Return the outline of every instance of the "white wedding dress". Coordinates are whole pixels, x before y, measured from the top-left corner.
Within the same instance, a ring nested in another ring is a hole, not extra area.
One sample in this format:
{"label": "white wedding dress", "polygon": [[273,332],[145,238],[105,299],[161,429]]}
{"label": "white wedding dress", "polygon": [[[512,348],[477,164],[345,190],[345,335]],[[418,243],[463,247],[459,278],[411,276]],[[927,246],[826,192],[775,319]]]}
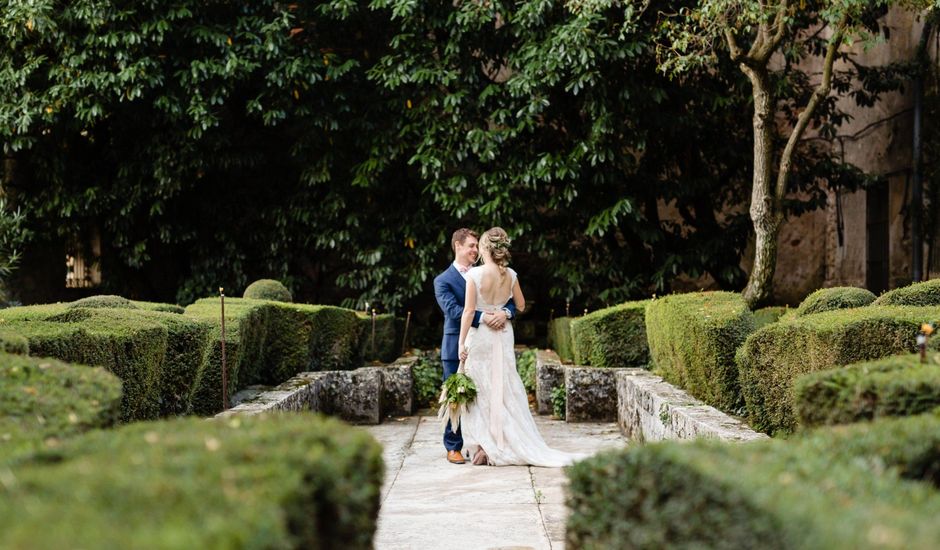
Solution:
{"label": "white wedding dress", "polygon": [[[478,329],[472,329],[467,338],[468,356],[464,364],[465,374],[473,380],[477,388],[476,398],[461,417],[460,423],[465,447],[473,458],[480,446],[484,450],[491,465],[527,465],[547,467],[563,467],[588,456],[580,453],[570,453],[550,448],[543,439],[531,415],[525,390],[516,368],[514,348],[514,335],[511,323],[507,323],[502,331],[495,331],[481,322]],[[480,293],[483,267],[475,267],[468,272],[476,286],[477,311],[498,312],[511,296],[495,305],[486,303]],[[512,279],[511,289],[515,287],[516,272],[509,269]]]}

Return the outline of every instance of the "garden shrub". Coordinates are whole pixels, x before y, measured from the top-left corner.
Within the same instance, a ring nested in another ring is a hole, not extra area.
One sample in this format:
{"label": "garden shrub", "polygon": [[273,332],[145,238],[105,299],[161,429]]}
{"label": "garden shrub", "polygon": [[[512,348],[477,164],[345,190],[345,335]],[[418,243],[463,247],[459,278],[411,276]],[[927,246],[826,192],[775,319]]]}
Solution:
{"label": "garden shrub", "polygon": [[651,358],[657,373],[671,383],[682,388],[708,404],[725,411],[734,412],[743,405],[734,357],[737,349],[754,329],[754,318],[740,294],[728,292],[704,292],[672,295],[650,301],[646,311],[646,330]]}
{"label": "garden shrub", "polygon": [[571,333],[571,326],[572,318],[568,317],[561,317],[551,320],[549,327],[549,346],[556,351],[563,362],[570,363],[574,360]]}
{"label": "garden shrub", "polygon": [[810,426],[825,424],[844,424],[888,416],[909,416],[919,414],[940,406],[940,354],[931,353],[927,364],[921,364],[919,354],[893,356],[874,361],[803,375],[795,381],[795,405],[796,415],[801,425]]}
{"label": "garden shrub", "polygon": [[292,295],[288,289],[283,284],[278,281],[270,279],[261,279],[250,284],[245,290],[242,297],[248,299],[269,300],[283,302],[293,302]]}
{"label": "garden shrub", "polygon": [[13,354],[28,355],[29,348],[28,345],[28,341],[25,337],[10,330],[0,328],[0,352]]}
{"label": "garden shrub", "polygon": [[[271,306],[264,302],[230,298],[225,301],[225,342],[228,396],[234,395],[237,388],[247,386],[260,378],[260,368],[264,352],[264,342]],[[187,307],[184,316],[211,323],[208,339],[209,343],[204,350],[203,359],[204,366],[192,395],[192,412],[202,415],[213,414],[222,410],[222,342],[220,298],[207,298],[199,300]]]}
{"label": "garden shrub", "polygon": [[550,396],[551,396],[552,407],[553,415],[560,420],[566,420],[566,386],[562,384],[552,388]]}
{"label": "garden shrub", "polygon": [[98,295],[76,300],[68,305],[69,308],[104,308],[127,309],[140,309],[131,300],[115,295]]}
{"label": "garden shrub", "polygon": [[914,352],[916,334],[924,321],[938,317],[940,308],[870,306],[869,307],[832,311],[785,320],[766,326],[752,334],[738,353],[737,361],[740,374],[741,390],[745,400],[748,420],[754,428],[768,433],[791,432],[795,427],[793,382],[800,375],[897,354]]}
{"label": "garden shrub", "polygon": [[130,421],[189,412],[192,391],[202,369],[202,357],[210,325],[174,314],[123,308],[75,308],[70,304],[66,307],[45,307],[13,308],[0,313],[7,321],[4,327],[28,338],[32,355],[58,358],[64,361],[104,367],[120,377],[124,386],[123,420]]}
{"label": "garden shrub", "polygon": [[772,306],[758,309],[753,312],[755,324],[755,330],[769,324],[776,322],[781,319],[783,315],[787,313],[789,308],[782,306]]}
{"label": "garden shrub", "polygon": [[373,321],[371,314],[357,313],[360,329],[360,354],[367,361],[377,360],[386,363],[393,362],[400,354],[400,341],[397,333],[395,316],[391,314],[377,314],[375,321],[375,340],[374,351],[372,340]]}
{"label": "garden shrub", "polygon": [[866,306],[875,301],[876,296],[866,289],[853,287],[834,287],[820,289],[807,296],[799,306],[795,313],[797,317],[807,315],[840,309],[846,309]]}
{"label": "garden shrub", "polygon": [[576,464],[569,469],[567,545],[574,548],[845,548],[934,548],[940,537],[940,493],[937,488],[940,459],[940,417],[925,415],[815,432],[786,441],[772,440],[736,445],[712,441],[658,443],[603,453]]}
{"label": "garden shrub", "polygon": [[0,548],[340,548],[367,549],[372,547],[380,501],[383,467],[381,446],[366,432],[333,420],[307,414],[231,418],[224,420],[184,419],[131,425],[82,435],[61,448],[47,453],[46,459],[19,465],[13,471],[17,484],[0,485]]}
{"label": "garden shrub", "polygon": [[439,356],[434,352],[423,352],[412,367],[412,373],[414,380],[415,402],[418,409],[427,407],[436,408],[440,397],[443,374],[443,366]]}
{"label": "garden shrub", "polygon": [[[328,370],[348,370],[362,366],[359,354],[359,321],[354,311],[336,307],[229,298],[225,300],[226,320],[226,344],[229,396],[237,389],[254,384],[278,384],[303,371]],[[194,411],[200,414],[210,414],[221,410],[221,347],[220,298],[206,298],[187,307],[185,316],[210,321],[213,325],[210,343],[204,355],[205,369],[194,399]]]}
{"label": "garden shrub", "polygon": [[106,314],[124,310],[105,310],[77,309],[70,312],[78,317],[53,316],[46,320],[4,322],[4,327],[26,338],[33,356],[54,358],[73,363],[104,367],[122,380],[123,396],[121,407],[122,420],[127,421],[157,418],[160,406],[160,377],[167,344],[167,331],[162,325],[151,320],[138,318],[129,323]]}
{"label": "garden shrub", "polygon": [[527,394],[531,395],[535,394],[536,388],[536,352],[533,350],[527,350],[520,354],[517,360],[517,370]]}
{"label": "garden shrub", "polygon": [[940,278],[930,280],[895,289],[883,294],[874,301],[873,305],[916,306],[940,306]]}
{"label": "garden shrub", "polygon": [[179,305],[174,304],[140,301],[132,301],[131,303],[141,309],[167,313],[182,314],[185,312],[185,308]]}
{"label": "garden shrub", "polygon": [[62,439],[90,429],[111,427],[120,417],[121,381],[103,369],[69,364],[52,359],[0,353],[0,416],[0,464],[17,454],[57,445]]}
{"label": "garden shrub", "polygon": [[630,302],[592,312],[582,317],[573,319],[570,324],[572,348],[574,362],[579,365],[589,365],[601,368],[616,367],[648,367],[649,357],[645,323],[645,310],[649,300]]}

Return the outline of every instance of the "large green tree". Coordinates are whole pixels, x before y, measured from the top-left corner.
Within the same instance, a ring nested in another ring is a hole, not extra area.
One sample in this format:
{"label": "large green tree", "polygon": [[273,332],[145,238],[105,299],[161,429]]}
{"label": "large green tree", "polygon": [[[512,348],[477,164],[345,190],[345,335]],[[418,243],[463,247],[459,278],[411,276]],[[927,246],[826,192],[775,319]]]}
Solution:
{"label": "large green tree", "polygon": [[[504,225],[516,238],[515,254],[535,295],[593,307],[669,288],[676,276],[709,274],[725,288],[740,288],[746,278],[738,265],[748,238],[747,205],[750,165],[747,79],[726,58],[718,71],[700,65],[672,81],[657,71],[658,14],[685,3],[590,2],[561,4],[544,1],[441,3],[406,0],[341,1],[314,3],[79,0],[68,2],[0,2],[3,47],[0,51],[0,136],[6,157],[3,182],[40,235],[64,238],[92,225],[101,231],[107,281],[112,291],[187,301],[221,286],[238,289],[261,275],[286,278],[301,299],[397,308],[429,295],[429,278],[447,263],[447,238],[456,225]],[[819,206],[818,176],[839,173],[847,186],[859,179],[823,149],[805,149],[794,185],[807,191],[808,200],[787,204],[797,210]],[[790,65],[775,76],[781,98],[801,98],[809,88],[807,76]],[[843,115],[828,102],[816,112],[824,125]]]}
{"label": "large green tree", "polygon": [[[829,94],[835,86],[839,92],[848,92],[852,69],[844,70],[840,81],[835,61],[851,59],[853,45],[873,42],[879,33],[878,19],[891,5],[904,4],[926,7],[930,2],[902,2],[887,0],[799,0],[707,0],[669,17],[665,24],[670,31],[661,46],[664,70],[675,73],[714,62],[715,58],[727,56],[750,81],[753,104],[753,161],[750,212],[755,238],[755,259],[743,296],[751,307],[770,299],[777,256],[777,234],[787,215],[786,198],[795,190],[792,181],[797,151],[805,147],[804,134],[811,123],[821,127],[823,135],[832,131],[834,121],[824,107],[836,99]],[[821,74],[809,87],[808,94],[791,102],[780,95],[777,74],[814,57],[821,58]],[[780,118],[789,118],[790,125],[781,131]]]}

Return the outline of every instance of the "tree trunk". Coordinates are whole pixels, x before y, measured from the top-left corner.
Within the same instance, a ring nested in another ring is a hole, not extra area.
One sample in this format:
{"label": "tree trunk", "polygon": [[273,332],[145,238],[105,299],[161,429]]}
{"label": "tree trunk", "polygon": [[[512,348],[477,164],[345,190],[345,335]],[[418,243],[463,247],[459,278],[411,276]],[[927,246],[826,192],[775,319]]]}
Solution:
{"label": "tree trunk", "polygon": [[751,81],[754,100],[754,114],[753,121],[754,137],[752,193],[750,209],[750,214],[755,232],[755,257],[748,283],[743,293],[743,298],[751,309],[770,298],[777,257],[777,238],[782,219],[781,203],[777,200],[774,190],[774,177],[775,99],[772,93],[768,73],[765,67],[755,68],[742,64],[741,68]]}

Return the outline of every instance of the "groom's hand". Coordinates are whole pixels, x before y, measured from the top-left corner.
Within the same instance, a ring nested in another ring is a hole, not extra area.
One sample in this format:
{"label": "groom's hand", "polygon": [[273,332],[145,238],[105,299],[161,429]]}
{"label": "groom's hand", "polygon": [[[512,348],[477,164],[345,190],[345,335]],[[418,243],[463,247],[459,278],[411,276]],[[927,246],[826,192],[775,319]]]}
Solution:
{"label": "groom's hand", "polygon": [[484,323],[493,330],[502,330],[505,326],[507,319],[506,311],[497,311],[499,312],[489,313],[484,316]]}

